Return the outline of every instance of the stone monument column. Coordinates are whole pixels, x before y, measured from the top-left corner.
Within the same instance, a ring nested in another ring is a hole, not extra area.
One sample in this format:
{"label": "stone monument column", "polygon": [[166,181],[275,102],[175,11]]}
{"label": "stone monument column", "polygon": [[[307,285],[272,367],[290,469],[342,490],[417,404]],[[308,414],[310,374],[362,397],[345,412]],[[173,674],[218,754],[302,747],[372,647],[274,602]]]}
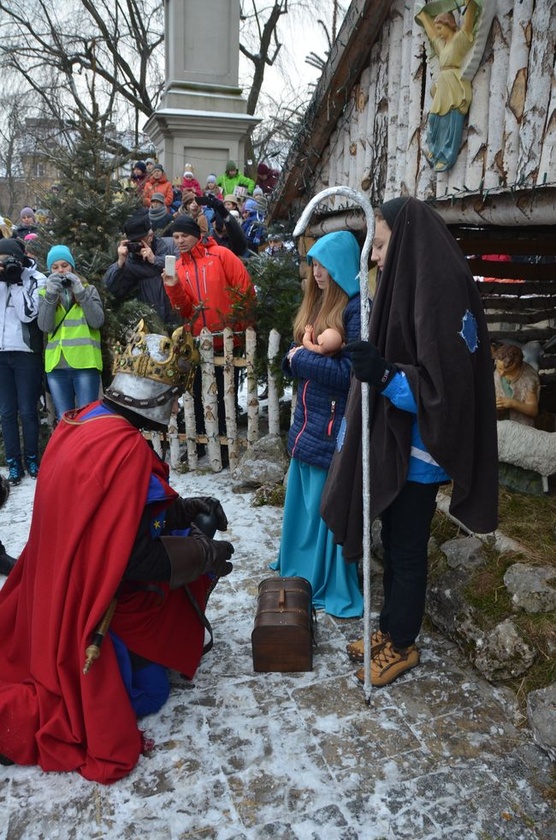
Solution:
{"label": "stone monument column", "polygon": [[165,39],[166,83],[159,107],[148,120],[144,129],[156,147],[158,155],[170,180],[182,177],[185,163],[193,164],[196,177],[203,187],[207,175],[223,173],[227,160],[233,159],[241,170],[244,166],[244,142],[248,131],[261,120],[246,113],[246,102],[238,85],[240,0],[165,0]]}

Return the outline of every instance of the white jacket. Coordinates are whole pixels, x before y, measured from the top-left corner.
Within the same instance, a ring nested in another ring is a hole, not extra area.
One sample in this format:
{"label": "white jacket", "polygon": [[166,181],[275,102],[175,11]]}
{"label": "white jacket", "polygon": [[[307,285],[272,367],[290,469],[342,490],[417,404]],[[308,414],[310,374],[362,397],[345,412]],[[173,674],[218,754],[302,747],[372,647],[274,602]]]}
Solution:
{"label": "white jacket", "polygon": [[23,269],[22,276],[22,283],[9,285],[4,282],[0,282],[0,351],[42,352],[42,335],[36,323],[39,304],[39,298],[38,289],[46,284],[46,276],[37,270],[35,261],[31,266]]}

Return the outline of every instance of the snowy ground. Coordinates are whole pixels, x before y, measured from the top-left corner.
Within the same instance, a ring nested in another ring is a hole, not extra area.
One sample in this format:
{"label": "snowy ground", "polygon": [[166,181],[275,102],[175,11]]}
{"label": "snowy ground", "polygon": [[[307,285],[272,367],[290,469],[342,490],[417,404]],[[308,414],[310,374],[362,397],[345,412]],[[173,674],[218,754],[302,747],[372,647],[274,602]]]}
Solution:
{"label": "snowy ground", "polygon": [[[277,838],[284,840],[502,840],[555,840],[554,816],[544,792],[551,781],[549,760],[532,744],[528,730],[514,727],[511,699],[482,680],[450,644],[430,631],[421,637],[422,665],[389,687],[374,691],[368,707],[344,651],[346,641],[359,636],[360,620],[340,621],[320,614],[313,671],[299,674],[254,674],[250,642],[259,580],[270,575],[266,565],[276,556],[283,511],[271,507],[253,508],[251,494],[235,493],[228,469],[219,474],[172,474],[172,485],[183,495],[214,495],[220,498],[231,522],[227,537],[236,545],[234,573],[220,582],[211,599],[209,613],[215,632],[215,647],[205,658],[192,685],[174,674],[172,695],[162,712],[141,723],[156,744],[127,778],[109,787],[88,783],[75,774],[46,774],[36,767],[0,767],[0,840],[72,839],[82,838],[176,840],[181,837],[226,840]],[[11,554],[18,554],[25,543],[32,509],[35,482],[26,477],[0,512],[0,536]]]}

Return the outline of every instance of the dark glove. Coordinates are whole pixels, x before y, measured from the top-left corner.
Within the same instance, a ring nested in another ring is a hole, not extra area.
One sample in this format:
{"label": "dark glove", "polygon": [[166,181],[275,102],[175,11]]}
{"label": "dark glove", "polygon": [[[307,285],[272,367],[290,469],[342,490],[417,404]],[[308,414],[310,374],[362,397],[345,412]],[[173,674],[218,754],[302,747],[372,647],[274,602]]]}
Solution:
{"label": "dark glove", "polygon": [[203,574],[212,574],[220,578],[232,572],[233,566],[228,560],[234,552],[232,544],[225,541],[218,541],[208,538],[197,528],[193,524],[189,536],[184,537],[174,536],[164,536],[160,538],[169,559],[171,571],[170,582],[170,588],[174,589],[196,580]]}
{"label": "dark glove", "polygon": [[229,214],[229,212],[222,201],[221,201],[212,194],[208,194],[206,197],[207,201],[207,205],[215,211],[221,218],[223,221]]}
{"label": "dark glove", "polygon": [[228,526],[227,518],[223,509],[218,499],[211,497],[193,497],[189,498],[181,498],[177,504],[179,511],[179,516],[182,527],[186,527],[193,523],[200,514],[210,517],[214,525],[215,530],[225,531]]}
{"label": "dark glove", "polygon": [[373,344],[367,341],[359,340],[345,344],[344,350],[351,354],[353,371],[357,379],[363,382],[367,382],[381,390],[385,388],[393,377],[397,370],[396,366],[383,359],[378,350]]}
{"label": "dark glove", "polygon": [[208,537],[198,528],[194,524],[191,527],[189,538],[193,538],[201,547],[204,554],[204,564],[203,573],[208,574],[213,574],[218,577],[226,576],[233,570],[233,566],[229,559],[234,554],[234,547],[230,542],[226,541],[215,540]]}

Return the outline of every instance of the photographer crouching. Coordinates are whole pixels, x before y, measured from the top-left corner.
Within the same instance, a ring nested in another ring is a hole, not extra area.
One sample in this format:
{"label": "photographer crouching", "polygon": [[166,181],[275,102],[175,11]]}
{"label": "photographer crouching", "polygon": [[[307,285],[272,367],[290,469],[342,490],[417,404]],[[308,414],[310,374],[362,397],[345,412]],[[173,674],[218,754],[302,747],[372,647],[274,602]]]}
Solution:
{"label": "photographer crouching", "polygon": [[42,360],[43,338],[37,323],[39,300],[38,289],[46,283],[46,277],[36,270],[36,263],[26,255],[18,240],[12,239],[0,239],[0,414],[9,482],[13,486],[19,485],[24,475],[24,471],[19,432],[19,420],[22,428],[24,460],[29,476],[36,478],[39,466],[39,426],[38,403],[41,392],[43,367]]}

